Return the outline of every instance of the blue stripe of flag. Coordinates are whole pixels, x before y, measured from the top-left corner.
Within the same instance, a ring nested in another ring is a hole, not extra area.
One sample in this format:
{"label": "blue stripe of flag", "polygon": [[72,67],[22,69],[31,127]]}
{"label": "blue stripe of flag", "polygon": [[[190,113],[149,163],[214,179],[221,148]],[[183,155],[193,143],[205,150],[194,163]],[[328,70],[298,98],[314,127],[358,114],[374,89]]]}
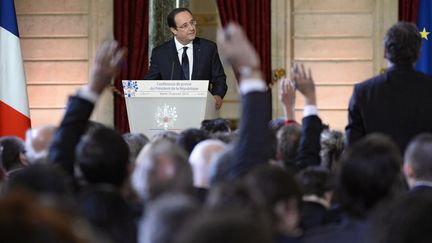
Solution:
{"label": "blue stripe of flag", "polygon": [[419,31],[422,31],[424,27],[426,31],[431,33],[428,36],[428,40],[422,38],[422,46],[419,57],[416,64],[416,69],[432,76],[432,28],[431,30],[432,24],[432,0],[420,0],[418,11],[417,24]]}
{"label": "blue stripe of flag", "polygon": [[14,4],[14,0],[0,0],[0,27],[1,27],[7,30],[12,33],[16,36],[19,37],[19,33],[18,29],[16,16]]}

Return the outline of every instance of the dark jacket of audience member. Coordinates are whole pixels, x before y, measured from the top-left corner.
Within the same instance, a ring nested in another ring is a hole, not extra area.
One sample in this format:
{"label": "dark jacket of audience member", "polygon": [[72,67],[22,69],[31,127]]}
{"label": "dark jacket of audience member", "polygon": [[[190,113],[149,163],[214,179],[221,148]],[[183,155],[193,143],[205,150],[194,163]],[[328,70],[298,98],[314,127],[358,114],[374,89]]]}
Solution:
{"label": "dark jacket of audience member", "polygon": [[359,243],[369,242],[371,235],[369,220],[373,211],[385,206],[387,201],[393,197],[396,187],[399,183],[400,179],[401,159],[397,146],[389,138],[382,135],[371,135],[351,146],[341,157],[342,167],[337,190],[342,210],[339,222],[332,224],[306,232],[304,242],[309,243],[346,242]]}
{"label": "dark jacket of audience member", "polygon": [[[114,242],[136,242],[136,230],[134,214],[121,195],[120,190],[128,175],[129,155],[129,150],[127,145],[120,134],[109,128],[100,126],[91,129],[84,135],[87,126],[87,122],[95,104],[76,96],[70,98],[64,117],[54,137],[50,151],[49,158],[55,163],[60,165],[68,174],[70,178],[75,181],[74,165],[75,161],[81,170],[84,178],[88,184],[82,191],[79,201],[78,211],[95,226],[111,237]],[[115,220],[118,215],[122,215],[122,220]]]}
{"label": "dark jacket of audience member", "polygon": [[431,191],[420,190],[411,192],[395,202],[380,215],[375,218],[374,230],[375,234],[371,242],[372,243],[409,243],[413,242],[418,243],[424,243],[431,242],[432,236],[432,220],[430,216],[432,213],[432,195]]}
{"label": "dark jacket of audience member", "polygon": [[303,193],[301,212],[302,216],[301,223],[302,230],[307,230],[328,224],[333,221],[333,216],[330,210],[331,206],[332,196],[334,189],[334,184],[330,177],[330,173],[327,169],[320,167],[309,167],[299,172],[297,178]]}
{"label": "dark jacket of audience member", "polygon": [[301,233],[299,227],[300,215],[301,193],[299,186],[293,175],[284,169],[276,166],[268,165],[264,165],[254,169],[251,173],[246,176],[246,183],[251,191],[255,200],[267,213],[267,214],[271,219],[271,225],[272,229],[275,234],[276,242],[296,242]]}
{"label": "dark jacket of audience member", "polygon": [[432,90],[432,78],[413,69],[419,54],[422,40],[418,29],[414,24],[405,22],[398,22],[391,27],[387,32],[384,38],[384,47],[385,51],[384,56],[389,62],[388,68],[385,73],[381,74],[354,86],[353,93],[348,107],[349,121],[346,129],[347,143],[352,144],[368,134],[377,132],[386,134],[395,140],[402,154],[411,139],[416,135],[422,132],[432,132],[432,115],[431,111],[432,97],[429,92]]}

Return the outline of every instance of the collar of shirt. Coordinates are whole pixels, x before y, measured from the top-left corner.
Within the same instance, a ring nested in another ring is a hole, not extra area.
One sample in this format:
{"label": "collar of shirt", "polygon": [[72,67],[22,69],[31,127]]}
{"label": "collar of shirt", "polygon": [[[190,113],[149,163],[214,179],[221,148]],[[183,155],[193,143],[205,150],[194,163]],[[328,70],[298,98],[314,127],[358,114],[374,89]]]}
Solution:
{"label": "collar of shirt", "polygon": [[177,53],[182,53],[183,51],[183,47],[187,46],[188,48],[188,50],[192,50],[193,46],[193,42],[192,41],[186,45],[181,44],[176,38],[175,36],[174,38],[176,49],[179,52]]}

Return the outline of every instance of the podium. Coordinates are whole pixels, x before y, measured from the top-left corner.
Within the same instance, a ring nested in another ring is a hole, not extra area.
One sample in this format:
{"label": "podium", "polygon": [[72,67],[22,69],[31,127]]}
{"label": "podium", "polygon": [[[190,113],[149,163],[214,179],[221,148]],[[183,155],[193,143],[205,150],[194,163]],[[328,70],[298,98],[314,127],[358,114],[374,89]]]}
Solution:
{"label": "podium", "polygon": [[149,137],[166,130],[177,132],[190,128],[199,128],[202,120],[207,119],[212,119],[217,117],[214,98],[208,90],[208,80],[122,80],[123,87],[128,118],[131,132],[142,133]]}

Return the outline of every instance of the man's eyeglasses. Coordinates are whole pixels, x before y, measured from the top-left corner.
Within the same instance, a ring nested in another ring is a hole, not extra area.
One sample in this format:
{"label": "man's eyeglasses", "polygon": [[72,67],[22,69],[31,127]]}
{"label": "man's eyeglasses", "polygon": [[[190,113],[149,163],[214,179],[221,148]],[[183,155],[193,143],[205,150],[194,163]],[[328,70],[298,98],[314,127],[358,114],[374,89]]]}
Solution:
{"label": "man's eyeglasses", "polygon": [[197,23],[196,20],[192,20],[192,21],[184,23],[184,24],[176,28],[182,29],[186,29],[190,27],[192,27],[192,28],[196,26]]}

